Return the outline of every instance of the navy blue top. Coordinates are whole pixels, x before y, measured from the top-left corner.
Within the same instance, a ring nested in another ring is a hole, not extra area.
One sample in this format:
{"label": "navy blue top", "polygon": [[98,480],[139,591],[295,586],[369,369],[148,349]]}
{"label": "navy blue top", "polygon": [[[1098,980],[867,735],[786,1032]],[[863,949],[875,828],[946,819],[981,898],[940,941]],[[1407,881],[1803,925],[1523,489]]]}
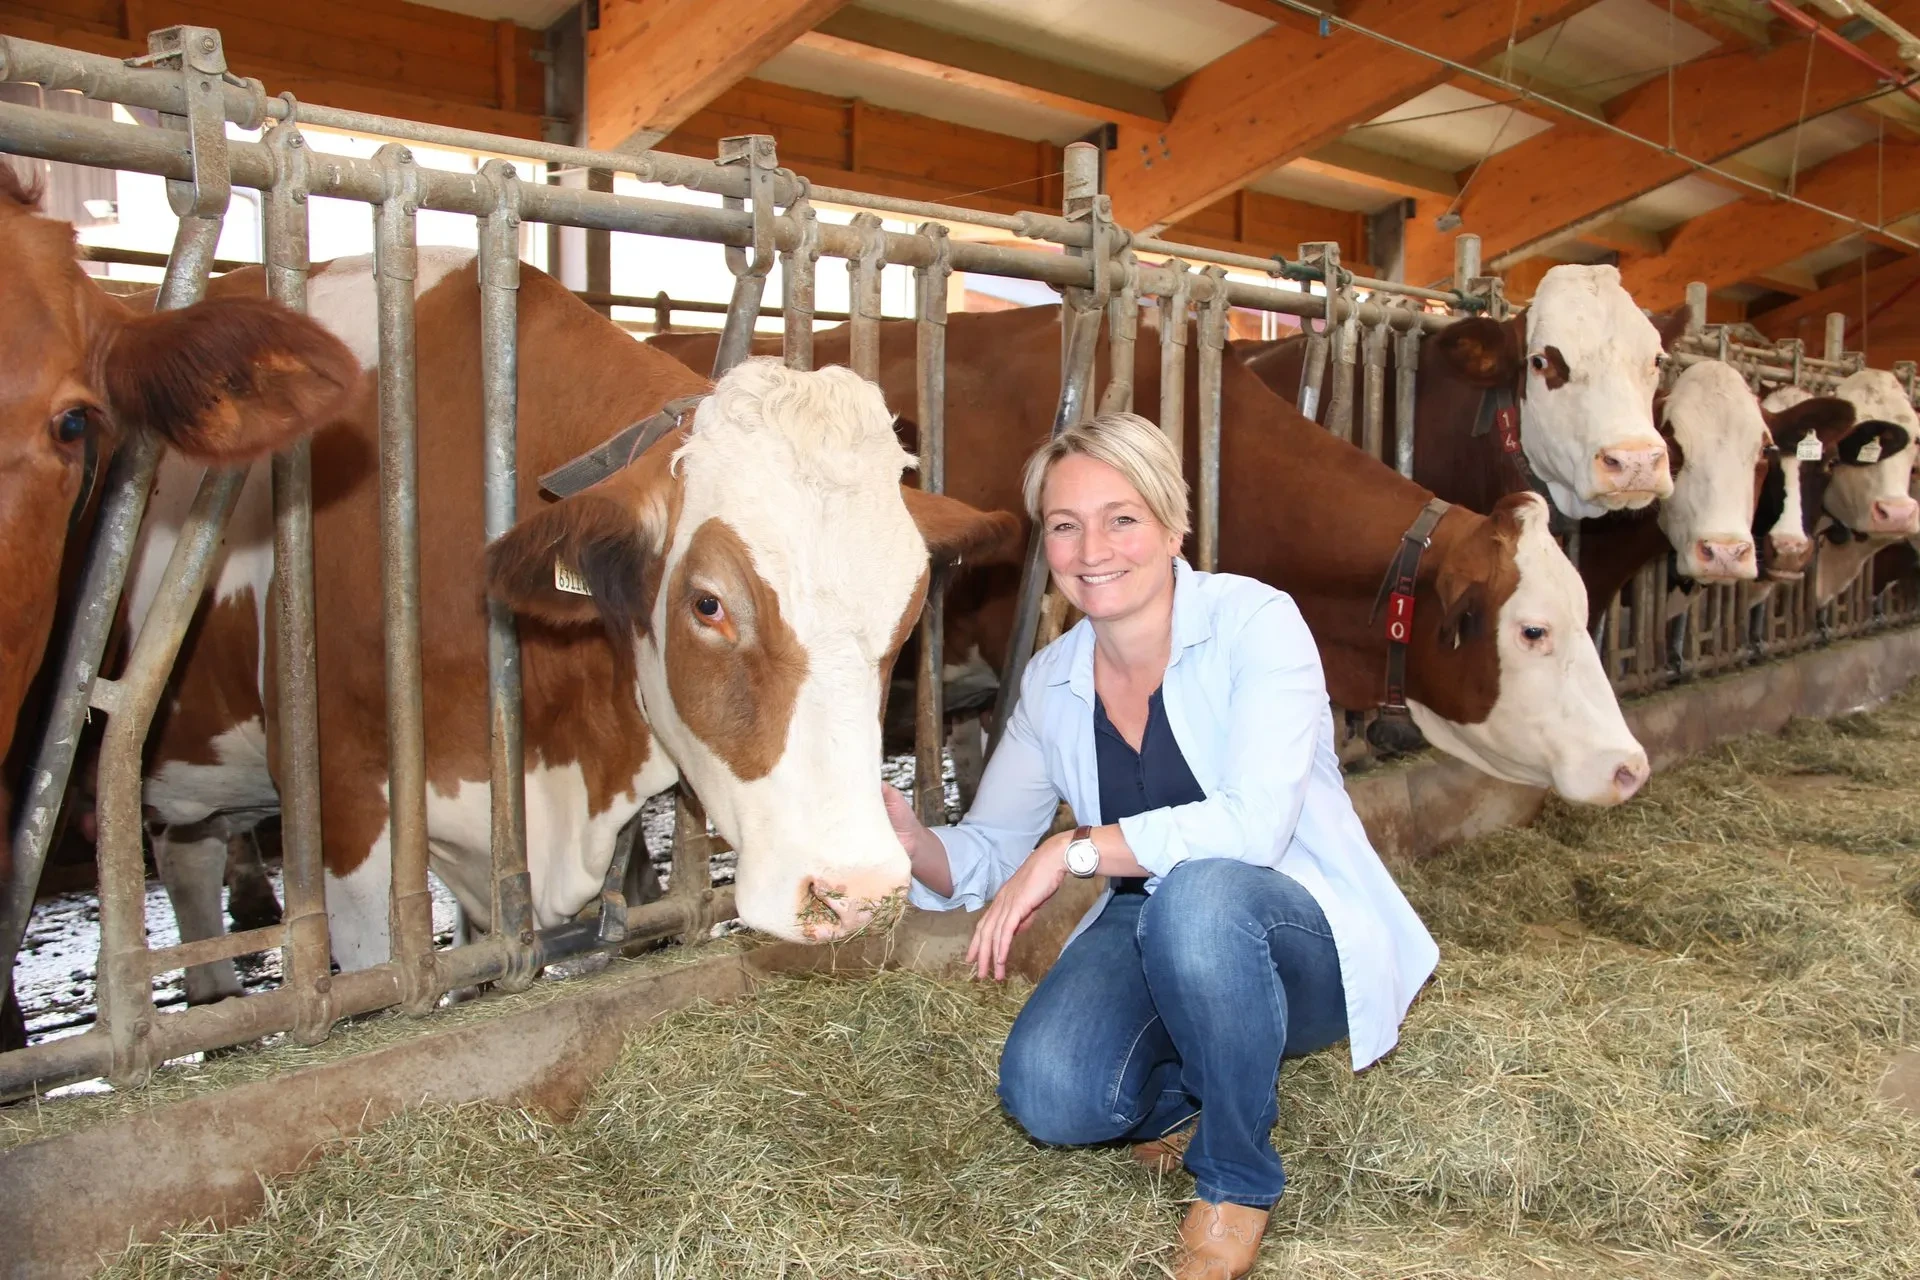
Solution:
{"label": "navy blue top", "polygon": [[[1191,771],[1172,732],[1163,703],[1161,689],[1151,695],[1140,750],[1136,752],[1110,720],[1101,699],[1095,694],[1095,741],[1101,822],[1109,824],[1145,811],[1204,801],[1207,797]],[[1144,892],[1146,878],[1113,878],[1115,892]]]}

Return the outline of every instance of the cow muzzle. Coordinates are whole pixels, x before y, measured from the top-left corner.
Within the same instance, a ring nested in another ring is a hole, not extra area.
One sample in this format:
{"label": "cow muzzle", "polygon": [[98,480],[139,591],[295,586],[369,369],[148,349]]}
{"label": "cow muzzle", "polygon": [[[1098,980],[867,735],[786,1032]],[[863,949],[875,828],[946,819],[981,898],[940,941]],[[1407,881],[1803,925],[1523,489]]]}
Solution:
{"label": "cow muzzle", "polygon": [[1871,506],[1868,528],[1864,532],[1875,535],[1910,536],[1920,532],[1920,503],[1910,496],[1875,499]]}
{"label": "cow muzzle", "polygon": [[1650,444],[1624,445],[1600,449],[1593,459],[1593,481],[1595,500],[1609,507],[1637,507],[1672,493],[1672,480],[1669,472],[1667,451],[1664,445]]}
{"label": "cow muzzle", "polygon": [[1605,807],[1621,804],[1632,798],[1649,778],[1651,771],[1645,751],[1637,748],[1630,752],[1599,762],[1599,767],[1577,787],[1557,780],[1555,789],[1566,798],[1575,802]]}
{"label": "cow muzzle", "polygon": [[1814,547],[1813,541],[1802,534],[1776,534],[1769,535],[1770,560],[1765,575],[1768,579],[1778,581],[1799,581],[1812,560]]}
{"label": "cow muzzle", "polygon": [[1754,543],[1748,538],[1721,537],[1697,539],[1689,549],[1684,561],[1687,575],[1699,581],[1716,582],[1751,580],[1758,576]]}
{"label": "cow muzzle", "polygon": [[841,941],[868,930],[885,932],[898,920],[904,908],[907,886],[905,878],[886,872],[867,870],[845,874],[828,874],[806,877],[800,884],[795,914],[802,935],[814,942]]}

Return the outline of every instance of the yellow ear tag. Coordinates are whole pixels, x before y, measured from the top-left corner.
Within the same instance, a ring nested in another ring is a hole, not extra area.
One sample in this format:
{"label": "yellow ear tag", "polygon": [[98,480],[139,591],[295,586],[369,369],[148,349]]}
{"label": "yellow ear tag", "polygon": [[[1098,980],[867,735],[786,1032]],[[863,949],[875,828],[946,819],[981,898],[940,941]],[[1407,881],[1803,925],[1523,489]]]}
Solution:
{"label": "yellow ear tag", "polygon": [[554,562],[554,586],[559,591],[577,595],[591,597],[592,593],[585,579],[557,556]]}

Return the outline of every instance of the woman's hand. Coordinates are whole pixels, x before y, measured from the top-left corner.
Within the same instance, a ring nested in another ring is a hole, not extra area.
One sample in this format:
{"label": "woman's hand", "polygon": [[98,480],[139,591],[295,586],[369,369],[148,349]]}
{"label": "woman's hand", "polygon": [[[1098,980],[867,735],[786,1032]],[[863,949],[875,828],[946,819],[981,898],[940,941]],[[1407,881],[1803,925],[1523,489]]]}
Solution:
{"label": "woman's hand", "polygon": [[895,787],[882,782],[883,803],[892,829],[909,857],[912,875],[928,888],[944,897],[951,896],[953,892],[952,872],[945,848],[929,828],[919,821],[909,800]]}
{"label": "woman's hand", "polygon": [[910,856],[918,850],[922,835],[930,835],[928,828],[918,820],[911,803],[902,792],[890,784],[882,782],[883,801],[890,824],[905,850]]}
{"label": "woman's hand", "polygon": [[1067,873],[1064,851],[1072,832],[1062,832],[1043,841],[998,892],[976,926],[966,954],[966,963],[974,968],[978,978],[985,980],[990,974],[997,981],[1005,981],[1007,959],[1014,937],[1028,926],[1034,913],[1058,891]]}

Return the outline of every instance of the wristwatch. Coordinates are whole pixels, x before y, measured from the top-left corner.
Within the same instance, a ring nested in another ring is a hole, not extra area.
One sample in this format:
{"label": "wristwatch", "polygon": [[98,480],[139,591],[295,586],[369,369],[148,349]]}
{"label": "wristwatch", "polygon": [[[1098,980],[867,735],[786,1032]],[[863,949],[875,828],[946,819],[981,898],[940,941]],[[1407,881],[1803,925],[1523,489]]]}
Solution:
{"label": "wristwatch", "polygon": [[1083,825],[1075,830],[1072,840],[1066,845],[1065,856],[1066,867],[1071,874],[1080,878],[1090,878],[1098,871],[1099,855],[1091,836],[1091,826]]}

